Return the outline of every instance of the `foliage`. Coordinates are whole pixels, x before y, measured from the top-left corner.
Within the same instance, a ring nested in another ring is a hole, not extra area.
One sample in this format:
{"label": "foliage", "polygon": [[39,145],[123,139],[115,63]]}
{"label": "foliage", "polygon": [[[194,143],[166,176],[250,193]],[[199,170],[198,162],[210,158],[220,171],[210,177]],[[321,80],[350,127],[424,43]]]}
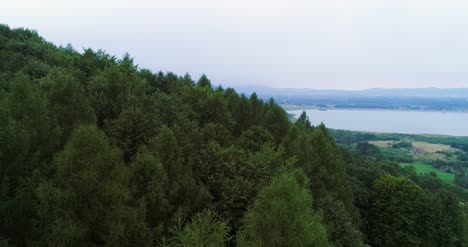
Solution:
{"label": "foliage", "polygon": [[219,247],[226,246],[229,240],[229,229],[228,223],[223,220],[212,211],[206,210],[201,213],[196,214],[191,220],[191,222],[183,227],[180,225],[174,229],[174,236],[168,240],[163,240],[160,246],[180,246],[187,247],[191,246],[196,247]]}
{"label": "foliage", "polygon": [[379,246],[424,246],[428,244],[428,239],[430,235],[428,228],[431,224],[430,220],[430,215],[426,207],[431,202],[422,189],[407,179],[388,176],[383,176],[374,183],[373,189],[372,202],[371,233],[372,243]]}
{"label": "foliage", "polygon": [[[146,238],[143,223],[138,211],[129,207],[130,195],[128,188],[129,171],[124,165],[118,151],[110,146],[105,135],[94,127],[83,126],[74,131],[69,141],[62,152],[57,156],[56,165],[56,177],[51,181],[41,183],[36,190],[40,202],[39,215],[46,221],[50,222],[47,233],[43,237],[43,241],[48,245],[74,245],[105,244],[117,246],[127,245],[134,241],[143,245]],[[113,205],[109,209],[108,205]]]}
{"label": "foliage", "polygon": [[238,237],[238,242],[239,246],[326,246],[327,244],[325,228],[320,224],[320,216],[316,213],[312,211],[312,198],[305,184],[301,184],[297,181],[294,173],[288,172],[278,176],[266,187],[260,192],[254,205],[249,211],[245,217],[245,221],[244,228]]}
{"label": "foliage", "polygon": [[357,144],[356,148],[356,152],[364,156],[370,156],[377,157],[381,156],[381,154],[380,149],[376,146],[367,142],[361,142]]}
{"label": "foliage", "polygon": [[398,142],[392,145],[392,148],[412,148],[413,146],[411,142],[401,141],[402,142]]}
{"label": "foliage", "polygon": [[329,239],[333,246],[353,246],[357,247],[363,245],[361,234],[352,218],[346,210],[342,202],[334,199],[328,196],[319,200],[318,205],[323,211],[323,221],[326,228],[327,235]]}

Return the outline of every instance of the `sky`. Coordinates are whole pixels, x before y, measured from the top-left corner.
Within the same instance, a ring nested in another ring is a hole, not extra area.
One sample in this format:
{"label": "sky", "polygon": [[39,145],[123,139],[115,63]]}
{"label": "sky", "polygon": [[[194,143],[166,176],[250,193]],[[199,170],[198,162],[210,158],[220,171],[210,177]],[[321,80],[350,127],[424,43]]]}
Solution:
{"label": "sky", "polygon": [[22,27],[34,29],[47,40],[59,45],[71,44],[76,50],[81,51],[85,48],[102,49],[121,58],[127,51],[140,67],[158,71],[169,71],[182,75],[188,72],[195,79],[204,73],[216,84],[234,87],[252,85],[285,88],[346,89],[438,87],[444,88],[468,87],[468,1],[463,0],[239,0],[42,0],[2,0],[0,7],[0,22],[13,28]]}

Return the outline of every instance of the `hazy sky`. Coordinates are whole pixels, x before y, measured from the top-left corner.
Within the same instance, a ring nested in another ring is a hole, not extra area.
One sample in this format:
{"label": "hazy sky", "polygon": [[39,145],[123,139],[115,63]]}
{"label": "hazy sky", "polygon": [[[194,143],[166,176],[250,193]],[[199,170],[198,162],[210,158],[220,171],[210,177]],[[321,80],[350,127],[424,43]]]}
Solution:
{"label": "hazy sky", "polygon": [[92,0],[29,0],[2,0],[0,4],[0,23],[5,23],[13,27],[24,27],[35,29],[46,39],[60,45],[70,43],[79,51],[84,47],[101,48],[120,57],[127,51],[140,66],[155,71],[171,71],[182,75],[187,72],[197,79],[204,72],[214,83],[229,86],[252,84],[279,87],[294,87],[356,89],[376,87],[394,88],[399,87],[468,87],[468,0],[310,0],[306,1],[290,0],[285,1],[273,0],[147,0]]}

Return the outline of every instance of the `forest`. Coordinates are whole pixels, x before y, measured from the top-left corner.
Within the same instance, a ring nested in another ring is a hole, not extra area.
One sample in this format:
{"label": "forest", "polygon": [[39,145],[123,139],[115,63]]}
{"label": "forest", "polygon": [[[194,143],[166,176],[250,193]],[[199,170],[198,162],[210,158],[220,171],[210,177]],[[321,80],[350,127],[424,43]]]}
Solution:
{"label": "forest", "polygon": [[463,197],[433,173],[422,174],[374,152],[370,144],[348,149],[337,143],[334,136],[324,125],[312,126],[305,112],[294,122],[289,121],[287,114],[273,99],[264,101],[254,93],[250,95],[238,94],[234,89],[216,86],[204,75],[194,81],[188,74],[182,76],[169,72],[154,72],[137,66],[128,54],[120,59],[101,50],[86,49],[78,52],[71,45],[60,47],[46,41],[34,31],[26,29],[12,29],[5,25],[0,26],[0,246],[272,246],[412,246],[468,246],[468,208]]}

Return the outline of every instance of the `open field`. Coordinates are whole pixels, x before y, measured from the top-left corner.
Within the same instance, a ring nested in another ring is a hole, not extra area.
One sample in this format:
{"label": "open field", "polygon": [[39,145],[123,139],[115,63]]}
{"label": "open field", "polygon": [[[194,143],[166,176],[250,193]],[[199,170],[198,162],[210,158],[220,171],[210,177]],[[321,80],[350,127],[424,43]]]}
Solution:
{"label": "open field", "polygon": [[[453,184],[455,174],[446,172],[433,167],[433,162],[438,160],[448,162],[456,160],[456,152],[459,152],[460,150],[444,144],[438,144],[419,141],[412,142],[413,147],[399,148],[392,148],[392,145],[397,141],[374,141],[369,143],[371,143],[379,147],[385,157],[393,157],[396,161],[400,156],[400,165],[404,167],[412,165],[416,168],[417,173],[422,174],[433,172],[442,180]],[[413,162],[407,162],[411,160],[412,158]]]}
{"label": "open field", "polygon": [[386,133],[377,132],[361,131],[357,131],[341,130],[331,129],[331,131],[339,141],[343,144],[349,144],[353,142],[372,141],[382,141],[387,142],[394,141],[407,140],[411,140],[414,142],[418,141],[422,142],[438,144],[444,144],[461,149],[468,152],[468,137],[463,137],[444,135],[418,134],[408,134]]}
{"label": "open field", "polygon": [[[346,145],[352,149],[360,142],[367,142],[378,147],[383,158],[397,163],[402,167],[406,167],[411,165],[415,167],[417,173],[422,174],[433,172],[442,180],[454,186],[458,187],[454,182],[454,178],[457,173],[457,167],[463,167],[465,173],[468,172],[468,137],[459,137],[439,135],[418,135],[364,132],[336,130],[331,130],[338,143]],[[464,191],[466,190],[460,187]]]}
{"label": "open field", "polygon": [[399,142],[392,140],[380,140],[378,141],[369,141],[369,143],[375,145],[381,149],[384,156],[389,157],[395,157],[404,155],[406,158],[409,154],[415,161],[419,160],[424,161],[432,161],[439,160],[448,161],[452,161],[455,156],[455,153],[461,151],[460,149],[454,148],[449,145],[443,144],[430,143],[421,141],[417,141],[411,142],[413,147],[401,148],[393,148],[392,145]]}
{"label": "open field", "polygon": [[389,140],[381,140],[379,141],[369,141],[369,143],[374,145],[380,148],[386,148],[390,147],[390,149],[393,143],[394,145],[395,141]]}
{"label": "open field", "polygon": [[[449,145],[443,144],[430,143],[421,141],[413,141],[415,142],[411,142],[414,148],[420,149],[425,152],[429,152],[446,151],[451,152],[459,151],[459,149],[453,148]],[[369,141],[369,143],[377,146],[380,148],[388,148],[392,146],[393,144],[398,143],[398,141],[390,140],[380,140],[378,141]]]}
{"label": "open field", "polygon": [[448,151],[455,151],[459,149],[452,148],[448,145],[443,144],[427,143],[429,142],[415,141],[417,142],[412,142],[414,148],[416,148],[424,150],[426,152]]}
{"label": "open field", "polygon": [[442,144],[437,144],[418,141],[419,142],[413,142],[413,155],[414,159],[419,160],[433,161],[438,160],[451,161],[454,156],[449,154],[455,154],[460,149],[453,148],[448,145]]}
{"label": "open field", "polygon": [[431,172],[432,172],[436,173],[439,178],[444,181],[450,183],[454,184],[454,174],[444,172],[434,168],[433,167],[432,165],[419,162],[414,162],[416,163],[400,163],[400,166],[404,167],[413,166],[414,166],[418,174],[425,174]]}
{"label": "open field", "polygon": [[[438,161],[451,162],[456,161],[456,152],[462,152],[460,149],[454,148],[449,145],[437,143],[432,143],[421,141],[411,141],[412,147],[393,148],[392,145],[400,142],[396,140],[379,140],[377,141],[370,141],[370,143],[379,147],[382,153],[385,158],[399,162],[401,167],[414,166],[418,174],[425,174],[431,172],[436,173],[439,178],[448,183],[454,184],[454,178],[455,174],[446,172],[433,167],[433,162]],[[408,142],[408,139],[403,140]]]}

